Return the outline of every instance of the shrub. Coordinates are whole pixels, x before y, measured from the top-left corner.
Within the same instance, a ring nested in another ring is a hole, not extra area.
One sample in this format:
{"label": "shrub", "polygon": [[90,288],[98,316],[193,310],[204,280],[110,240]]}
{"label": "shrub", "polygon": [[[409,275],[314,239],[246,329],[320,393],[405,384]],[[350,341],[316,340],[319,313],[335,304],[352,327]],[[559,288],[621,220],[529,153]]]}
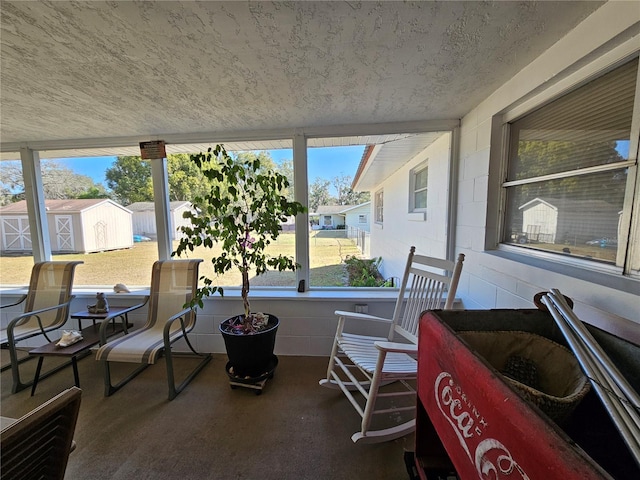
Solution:
{"label": "shrub", "polygon": [[371,259],[360,259],[354,256],[347,256],[345,261],[348,278],[348,282],[349,286],[360,287],[372,287],[389,286],[379,271],[379,267],[382,262],[382,257],[375,257]]}

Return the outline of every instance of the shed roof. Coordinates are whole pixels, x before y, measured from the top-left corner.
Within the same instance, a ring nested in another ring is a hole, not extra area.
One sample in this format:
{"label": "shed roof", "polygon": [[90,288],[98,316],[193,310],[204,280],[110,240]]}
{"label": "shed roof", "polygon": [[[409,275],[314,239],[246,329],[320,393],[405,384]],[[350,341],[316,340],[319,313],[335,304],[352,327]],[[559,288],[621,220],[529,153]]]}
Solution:
{"label": "shed roof", "polygon": [[[57,199],[53,200],[45,200],[45,207],[48,213],[78,213],[105,204],[110,204],[119,208],[129,213],[132,213],[128,209],[110,199]],[[26,200],[22,200],[2,207],[0,207],[0,215],[7,215],[28,214],[27,205]]]}
{"label": "shed roof", "polygon": [[[155,211],[155,207],[153,202],[134,202],[126,207],[133,212]],[[173,211],[183,207],[191,208],[191,203],[187,201],[171,201],[170,204],[170,210]]]}

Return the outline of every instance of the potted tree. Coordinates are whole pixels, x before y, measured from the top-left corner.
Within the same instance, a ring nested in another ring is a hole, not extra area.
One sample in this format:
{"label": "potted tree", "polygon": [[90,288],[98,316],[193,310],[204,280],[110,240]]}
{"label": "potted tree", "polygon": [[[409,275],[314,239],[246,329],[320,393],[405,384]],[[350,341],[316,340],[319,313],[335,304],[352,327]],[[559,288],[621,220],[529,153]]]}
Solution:
{"label": "potted tree", "polygon": [[[245,383],[261,380],[266,374],[271,375],[277,363],[273,350],[279,319],[271,314],[251,311],[249,299],[250,285],[250,275],[261,275],[271,268],[281,271],[294,270],[298,267],[293,258],[283,255],[272,256],[267,253],[267,247],[281,234],[281,222],[290,217],[305,211],[305,207],[298,202],[288,200],[283,192],[290,184],[285,176],[262,166],[259,158],[238,157],[232,158],[221,144],[205,153],[190,155],[191,159],[210,182],[211,187],[206,195],[196,197],[193,202],[194,210],[183,214],[190,224],[179,228],[182,235],[174,255],[179,256],[201,246],[212,248],[221,245],[222,251],[210,259],[216,277],[234,269],[240,272],[242,279],[242,297],[244,312],[222,322],[219,327],[224,339],[229,361],[226,368],[230,378],[242,379]],[[223,287],[216,285],[215,279],[202,275],[203,286],[198,288],[191,305],[203,308],[203,298],[216,293],[224,295]]]}

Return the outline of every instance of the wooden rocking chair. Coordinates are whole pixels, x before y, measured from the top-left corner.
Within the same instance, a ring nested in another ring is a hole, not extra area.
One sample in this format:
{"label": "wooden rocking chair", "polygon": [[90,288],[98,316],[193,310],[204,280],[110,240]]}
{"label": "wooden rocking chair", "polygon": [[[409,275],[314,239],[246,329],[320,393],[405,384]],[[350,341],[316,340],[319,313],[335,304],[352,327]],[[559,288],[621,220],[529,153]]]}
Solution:
{"label": "wooden rocking chair", "polygon": [[[198,269],[201,259],[193,260],[168,260],[155,262],[153,266],[147,321],[143,328],[108,342],[98,349],[96,359],[104,364],[105,396],[109,396],[127,383],[164,354],[166,364],[169,393],[169,400],[173,400],[212,358],[210,354],[199,354],[192,346],[187,335],[194,327],[196,322],[196,313],[194,309],[184,307],[194,296],[198,280]],[[181,384],[176,386],[174,378],[172,344],[181,338],[185,340],[188,347],[201,360]],[[125,362],[142,364],[136,370],[115,385],[111,381],[110,362]],[[101,338],[106,338],[101,331]]]}
{"label": "wooden rocking chair", "polygon": [[[392,320],[369,315],[342,311],[335,312],[339,319],[326,377],[319,382],[322,386],[341,389],[362,418],[361,430],[352,436],[353,442],[373,443],[391,440],[411,433],[415,428],[415,388],[409,382],[417,378],[417,331],[420,313],[427,310],[452,307],[465,255],[460,254],[456,262],[415,254],[415,247],[411,247]],[[346,333],[346,320],[355,320],[389,323],[389,333],[387,338]],[[388,414],[413,410],[413,417],[401,424],[376,430],[370,430],[373,414]],[[381,387],[398,381],[403,388],[379,393]],[[411,405],[403,405],[402,399],[412,395]],[[376,407],[377,400],[385,398],[384,405]]]}

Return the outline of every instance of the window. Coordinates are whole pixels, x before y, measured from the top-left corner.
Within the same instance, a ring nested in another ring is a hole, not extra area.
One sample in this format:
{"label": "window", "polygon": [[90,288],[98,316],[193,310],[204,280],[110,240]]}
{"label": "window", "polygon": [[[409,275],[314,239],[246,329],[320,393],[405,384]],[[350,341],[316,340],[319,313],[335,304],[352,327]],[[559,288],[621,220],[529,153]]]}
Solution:
{"label": "window", "polygon": [[366,214],[359,214],[358,219],[358,223],[361,224],[366,224],[368,223],[367,216]]}
{"label": "window", "polygon": [[638,204],[638,191],[636,174],[638,126],[632,124],[634,101],[637,96],[638,62],[637,58],[510,123],[507,181],[503,185],[506,202],[506,211],[502,233],[502,242],[537,252],[549,252],[565,258],[587,260],[589,265],[598,265],[636,276],[640,265],[637,241],[640,233],[631,229],[640,222],[632,221],[633,203]]}
{"label": "window", "polygon": [[410,212],[421,212],[426,211],[427,203],[428,170],[428,169],[426,164],[423,164],[412,170],[410,174],[410,190],[411,194],[410,201]]}
{"label": "window", "polygon": [[374,205],[375,211],[375,222],[379,224],[383,224],[383,190],[380,190],[375,193]]}
{"label": "window", "polygon": [[[148,230],[139,232],[135,228],[138,211],[130,205],[134,200],[107,186],[107,176],[114,180],[114,185],[128,185],[128,189],[149,193],[150,217],[154,222],[150,169],[138,168],[135,172],[128,167],[141,163],[132,161],[135,157],[79,157],[71,158],[42,159],[41,171],[47,216],[49,240],[53,260],[80,260],[85,262],[75,270],[74,287],[112,286],[121,282],[130,287],[148,285],[151,275],[151,265],[159,257],[156,242],[140,233],[151,236]],[[0,248],[10,254],[2,257],[0,264],[3,272],[2,285],[25,285],[29,280],[32,248],[21,163],[17,161],[6,161],[0,165],[3,181],[13,180],[14,189],[10,196],[2,198],[7,210],[16,212],[15,217],[1,215],[4,245]]]}

